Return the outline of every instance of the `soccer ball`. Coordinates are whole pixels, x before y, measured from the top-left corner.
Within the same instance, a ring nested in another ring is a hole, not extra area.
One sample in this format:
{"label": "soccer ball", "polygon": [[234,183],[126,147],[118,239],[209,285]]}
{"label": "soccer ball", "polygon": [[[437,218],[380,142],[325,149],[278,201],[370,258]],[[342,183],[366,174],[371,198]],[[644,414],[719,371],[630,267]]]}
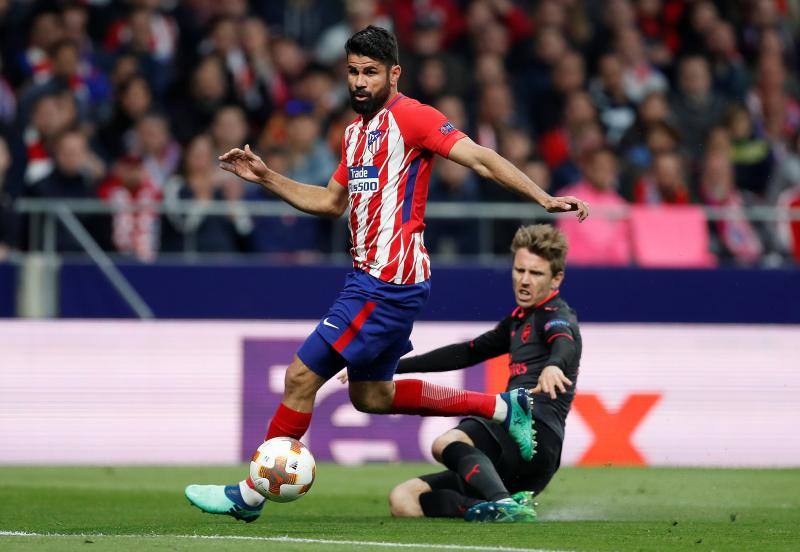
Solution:
{"label": "soccer ball", "polygon": [[250,468],[250,474],[255,490],[271,501],[282,502],[288,502],[296,500],[308,492],[315,480],[315,461],[309,449],[299,441],[288,437],[276,437],[265,442],[256,450],[251,459]]}

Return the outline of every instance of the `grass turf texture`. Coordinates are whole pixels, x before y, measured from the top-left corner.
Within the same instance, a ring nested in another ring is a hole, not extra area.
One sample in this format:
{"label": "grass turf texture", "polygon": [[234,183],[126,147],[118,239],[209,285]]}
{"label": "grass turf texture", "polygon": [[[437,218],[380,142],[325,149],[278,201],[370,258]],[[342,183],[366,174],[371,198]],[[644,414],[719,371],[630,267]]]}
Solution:
{"label": "grass turf texture", "polygon": [[307,496],[290,504],[268,503],[260,520],[248,525],[225,516],[209,516],[190,506],[182,494],[185,484],[233,482],[246,472],[243,468],[0,468],[0,532],[21,532],[69,536],[0,536],[1,550],[88,550],[94,543],[103,549],[128,550],[265,550],[295,551],[342,550],[423,550],[427,548],[283,541],[191,539],[189,535],[260,537],[456,545],[445,549],[458,550],[461,546],[559,550],[800,550],[800,470],[755,470],[563,468],[539,500],[540,521],[534,524],[467,524],[461,520],[391,519],[385,498],[394,483],[437,469],[429,464],[376,464],[353,468],[325,464],[318,466],[316,484]]}

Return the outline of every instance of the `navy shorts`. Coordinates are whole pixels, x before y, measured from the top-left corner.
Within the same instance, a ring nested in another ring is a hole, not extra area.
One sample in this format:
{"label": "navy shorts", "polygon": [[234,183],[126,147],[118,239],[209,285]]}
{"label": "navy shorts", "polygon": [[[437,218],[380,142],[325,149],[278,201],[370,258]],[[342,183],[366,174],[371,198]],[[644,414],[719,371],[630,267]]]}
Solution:
{"label": "navy shorts", "polygon": [[347,275],[344,288],[328,312],[296,354],[313,371],[327,380],[346,366],[350,381],[388,381],[393,379],[399,359],[413,349],[409,339],[414,321],[424,307],[430,294],[430,280],[417,284],[401,285],[385,282],[357,269]]}

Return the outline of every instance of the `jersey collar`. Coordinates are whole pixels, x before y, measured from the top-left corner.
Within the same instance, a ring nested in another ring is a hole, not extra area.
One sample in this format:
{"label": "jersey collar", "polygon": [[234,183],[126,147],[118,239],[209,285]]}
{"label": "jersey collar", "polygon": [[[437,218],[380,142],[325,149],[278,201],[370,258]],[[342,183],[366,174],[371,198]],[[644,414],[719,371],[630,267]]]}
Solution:
{"label": "jersey collar", "polygon": [[362,128],[366,128],[373,119],[378,116],[384,111],[391,109],[404,95],[398,91],[393,97],[388,100],[386,104],[377,112],[368,119],[369,120],[365,119],[363,115],[359,115],[360,119],[360,124]]}

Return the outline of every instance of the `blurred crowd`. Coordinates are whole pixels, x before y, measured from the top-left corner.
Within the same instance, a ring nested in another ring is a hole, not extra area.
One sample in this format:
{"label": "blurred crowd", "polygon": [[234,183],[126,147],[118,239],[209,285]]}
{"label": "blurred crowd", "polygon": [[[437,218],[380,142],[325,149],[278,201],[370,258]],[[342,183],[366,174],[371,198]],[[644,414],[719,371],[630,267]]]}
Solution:
{"label": "blurred crowd", "polygon": [[[330,223],[295,217],[253,218],[241,207],[244,201],[275,201],[269,194],[218,169],[216,156],[248,142],[273,169],[305,183],[325,186],[338,161],[342,129],[353,119],[345,81],[344,43],[352,33],[371,23],[395,30],[401,45],[401,92],[437,107],[477,142],[499,152],[550,193],[583,197],[594,207],[689,205],[727,207],[730,217],[708,223],[713,255],[721,261],[747,265],[776,264],[791,259],[800,241],[798,225],[747,220],[746,206],[800,206],[800,89],[798,78],[798,8],[794,0],[268,0],[127,0],[40,1],[0,0],[0,252],[27,246],[26,220],[12,209],[18,197],[101,198],[115,207],[114,216],[83,219],[102,247],[148,261],[165,252],[254,252],[313,256],[331,250]],[[633,261],[626,219],[596,217],[580,227],[564,223],[573,244],[573,260],[586,264],[627,265]],[[430,201],[515,201],[505,190],[450,161],[439,160],[431,184]],[[434,255],[478,253],[478,225],[473,221],[430,221],[425,242]],[[493,224],[494,250],[505,252],[518,220]],[[227,214],[207,213],[210,199],[228,202]],[[78,248],[67,232],[59,232],[59,249]],[[194,200],[189,211],[173,208],[179,200]]]}

